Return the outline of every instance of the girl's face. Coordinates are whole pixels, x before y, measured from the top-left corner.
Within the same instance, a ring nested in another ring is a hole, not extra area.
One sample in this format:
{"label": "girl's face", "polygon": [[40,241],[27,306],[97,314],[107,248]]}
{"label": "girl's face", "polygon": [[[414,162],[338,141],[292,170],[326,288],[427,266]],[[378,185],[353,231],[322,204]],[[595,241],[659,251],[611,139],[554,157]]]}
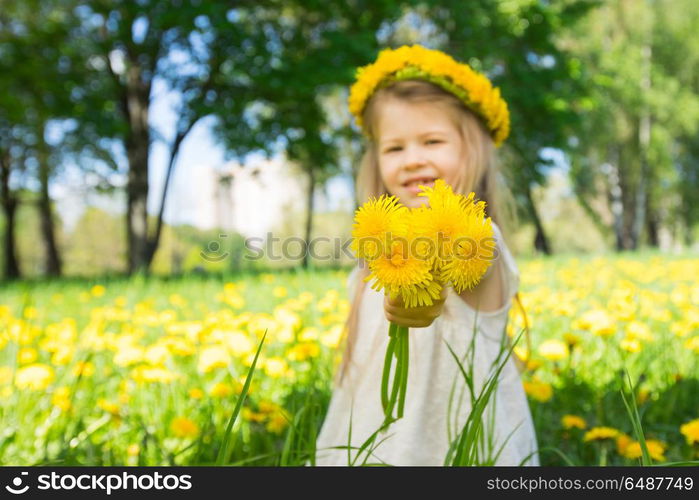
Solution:
{"label": "girl's face", "polygon": [[377,133],[378,161],[381,178],[389,193],[398,197],[405,206],[416,207],[427,203],[426,197],[418,196],[420,185],[433,186],[436,179],[441,178],[454,188],[463,167],[463,143],[460,133],[443,108],[430,103],[409,103],[395,99],[390,99],[382,104],[377,124]]}

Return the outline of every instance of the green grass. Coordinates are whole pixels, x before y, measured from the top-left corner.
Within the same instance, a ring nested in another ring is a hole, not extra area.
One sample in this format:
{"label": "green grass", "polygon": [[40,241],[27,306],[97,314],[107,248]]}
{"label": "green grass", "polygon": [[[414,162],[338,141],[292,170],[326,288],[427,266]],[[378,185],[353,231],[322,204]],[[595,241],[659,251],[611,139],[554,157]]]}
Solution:
{"label": "green grass", "polygon": [[[184,465],[226,463],[242,465],[298,465],[315,463],[315,440],[331,397],[330,384],[337,348],[321,339],[343,323],[347,306],[345,284],[347,270],[291,270],[237,275],[44,280],[9,283],[3,287],[0,320],[0,461],[5,465]],[[551,384],[553,396],[544,402],[529,398],[543,465],[646,465],[659,463],[648,455],[647,439],[663,441],[665,462],[686,462],[699,458],[697,444],[689,445],[679,426],[699,417],[699,354],[684,344],[699,333],[698,303],[699,289],[693,280],[699,273],[699,258],[684,255],[669,256],[648,252],[607,256],[561,256],[548,259],[517,260],[523,278],[520,288],[532,326],[531,334],[534,356],[542,365],[522,378]],[[632,319],[647,324],[655,340],[641,342],[641,352],[627,352],[619,346],[629,320],[616,320],[617,331],[606,338],[576,327],[575,320],[592,308],[613,311],[625,290],[637,306]],[[641,442],[642,458],[630,459],[618,454],[615,442],[584,442],[584,430],[562,428],[561,419],[567,413],[585,418],[588,427],[610,426]],[[485,438],[476,417],[466,429],[453,429],[454,445],[445,461],[458,465],[477,462],[476,443]],[[204,371],[200,355],[207,346],[228,350],[234,332],[242,333],[253,345],[244,356],[227,350],[230,361]],[[580,337],[580,344],[566,360],[550,361],[537,354],[537,348],[545,339],[561,339],[568,331]],[[54,376],[46,386],[35,390],[18,386],[18,372],[32,364],[50,365]],[[156,356],[164,339],[183,341],[192,352]],[[186,417],[196,425],[196,432],[179,437],[170,424],[178,417]],[[358,455],[380,445],[378,438],[350,455],[357,464],[371,462]],[[289,353],[301,343],[315,354],[299,360]],[[161,377],[154,367],[178,377],[171,381],[144,381],[143,376]],[[140,353],[132,364],[118,363],[128,352],[128,345]],[[79,362],[90,363],[95,373],[81,375],[74,371]],[[554,311],[560,302],[571,303],[571,315]],[[681,337],[671,331],[674,324],[684,324],[688,333]],[[286,362],[286,373],[278,374],[278,360]],[[521,326],[513,313],[514,333]],[[461,374],[469,374],[466,362]]]}

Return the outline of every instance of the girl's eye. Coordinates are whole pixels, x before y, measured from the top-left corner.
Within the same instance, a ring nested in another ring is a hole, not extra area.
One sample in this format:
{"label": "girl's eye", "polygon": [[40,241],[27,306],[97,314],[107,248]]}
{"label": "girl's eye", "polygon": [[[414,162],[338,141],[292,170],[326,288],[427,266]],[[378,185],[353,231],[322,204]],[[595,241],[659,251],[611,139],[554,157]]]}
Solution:
{"label": "girl's eye", "polygon": [[385,151],[387,152],[400,151],[401,149],[401,147],[396,146],[391,148],[390,148]]}
{"label": "girl's eye", "polygon": [[434,144],[441,143],[442,141],[434,139],[433,140],[429,140],[428,139],[427,144]]}

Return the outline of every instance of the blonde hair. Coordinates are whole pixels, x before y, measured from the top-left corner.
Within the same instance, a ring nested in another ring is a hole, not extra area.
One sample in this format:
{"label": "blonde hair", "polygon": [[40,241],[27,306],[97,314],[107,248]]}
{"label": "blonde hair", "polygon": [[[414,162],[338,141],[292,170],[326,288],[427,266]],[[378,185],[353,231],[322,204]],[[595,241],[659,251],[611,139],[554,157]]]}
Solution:
{"label": "blonde hair", "polygon": [[[460,133],[465,151],[463,173],[453,187],[455,192],[467,194],[473,191],[478,199],[485,201],[487,213],[500,228],[504,238],[510,227],[516,220],[514,201],[509,190],[502,188],[503,180],[500,174],[492,138],[481,119],[464,105],[457,97],[434,84],[423,80],[402,80],[381,88],[374,93],[364,109],[362,119],[368,139],[357,173],[356,186],[357,199],[360,205],[372,197],[388,194],[380,175],[376,142],[377,138],[376,127],[382,104],[389,99],[398,99],[411,103],[421,103],[426,102],[442,107],[447,113]],[[358,275],[344,334],[345,351],[335,379],[336,384],[342,383],[351,359],[356,340],[360,302],[365,283],[364,279],[368,274],[367,266],[359,266]]]}

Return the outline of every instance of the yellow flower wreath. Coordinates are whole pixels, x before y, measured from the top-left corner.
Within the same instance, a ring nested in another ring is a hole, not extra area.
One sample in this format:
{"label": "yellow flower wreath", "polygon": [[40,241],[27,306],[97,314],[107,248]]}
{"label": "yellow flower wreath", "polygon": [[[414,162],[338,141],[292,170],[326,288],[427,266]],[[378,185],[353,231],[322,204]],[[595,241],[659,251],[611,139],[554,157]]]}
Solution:
{"label": "yellow flower wreath", "polygon": [[438,85],[456,96],[468,107],[484,119],[486,125],[490,131],[496,146],[500,146],[510,133],[510,122],[507,104],[501,96],[499,88],[493,86],[487,77],[475,71],[467,64],[458,62],[442,51],[429,49],[418,45],[382,50],[374,63],[357,69],[355,82],[351,87],[348,103],[350,111],[354,116],[359,127],[363,126],[361,115],[369,99],[376,90],[395,81],[411,79],[423,79]]}

